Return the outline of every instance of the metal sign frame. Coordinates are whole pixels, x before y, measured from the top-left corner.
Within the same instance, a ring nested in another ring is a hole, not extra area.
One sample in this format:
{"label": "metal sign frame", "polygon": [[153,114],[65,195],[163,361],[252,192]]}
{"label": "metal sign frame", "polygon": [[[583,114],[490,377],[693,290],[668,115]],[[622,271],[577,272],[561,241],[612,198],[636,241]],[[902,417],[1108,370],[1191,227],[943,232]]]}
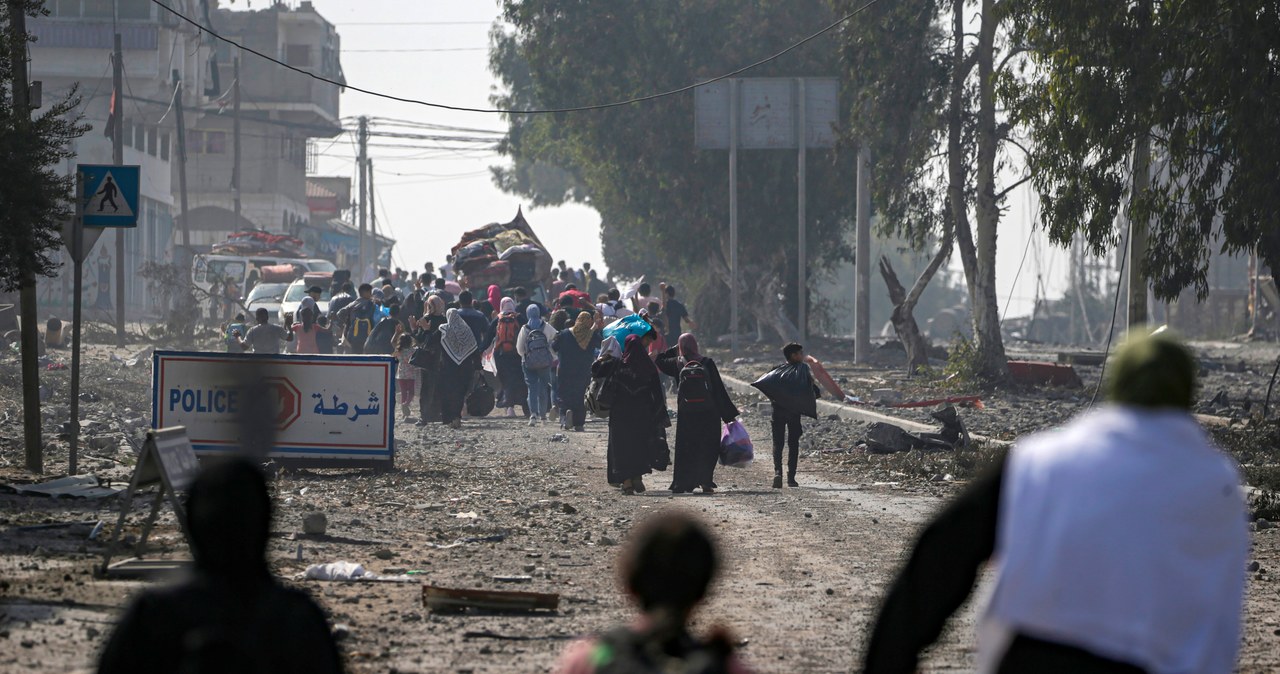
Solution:
{"label": "metal sign frame", "polygon": [[110,562],[115,553],[128,515],[131,511],[133,498],[140,489],[149,485],[159,483],[149,514],[136,544],[135,555],[142,556],[150,533],[167,496],[184,537],[190,544],[190,537],[185,509],[178,493],[188,488],[198,468],[198,462],[184,427],[149,430],[127,490],[120,501],[120,514],[98,570],[100,575],[109,575]]}

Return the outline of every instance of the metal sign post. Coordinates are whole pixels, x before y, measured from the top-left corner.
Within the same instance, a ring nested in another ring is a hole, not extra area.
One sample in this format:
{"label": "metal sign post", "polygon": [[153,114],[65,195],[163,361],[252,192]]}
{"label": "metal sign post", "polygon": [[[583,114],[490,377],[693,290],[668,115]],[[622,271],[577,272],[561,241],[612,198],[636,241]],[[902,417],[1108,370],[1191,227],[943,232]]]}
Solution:
{"label": "metal sign post", "polygon": [[695,145],[701,149],[727,149],[729,154],[729,209],[731,328],[731,351],[738,352],[739,308],[737,157],[739,149],[798,149],[797,168],[798,190],[798,256],[798,306],[797,325],[802,336],[807,335],[807,275],[806,150],[834,148],[836,144],[839,120],[839,81],[835,78],[758,78],[728,79],[695,87]]}
{"label": "metal sign post", "polygon": [[81,342],[83,262],[103,231],[97,227],[86,232],[83,225],[83,174],[77,170],[75,209],[72,220],[64,226],[63,239],[73,261],[73,311],[70,395],[69,454],[68,475],[78,475],[78,450],[80,426],[79,417],[80,362]]}

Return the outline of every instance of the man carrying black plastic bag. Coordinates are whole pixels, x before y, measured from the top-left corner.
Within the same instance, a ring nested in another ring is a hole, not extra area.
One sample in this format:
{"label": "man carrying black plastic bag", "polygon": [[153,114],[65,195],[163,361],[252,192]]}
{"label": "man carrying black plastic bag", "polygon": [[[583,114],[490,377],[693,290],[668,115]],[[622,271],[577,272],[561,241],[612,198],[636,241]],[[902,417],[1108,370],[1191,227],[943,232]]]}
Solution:
{"label": "man carrying black plastic bag", "polygon": [[775,368],[751,384],[769,398],[772,404],[772,431],[775,474],[772,485],[776,489],[782,488],[782,454],[784,442],[788,448],[788,486],[793,488],[800,487],[795,478],[799,455],[799,439],[802,432],[801,415],[817,419],[816,402],[819,391],[809,367],[804,361],[803,346],[791,342],[782,349],[786,363]]}

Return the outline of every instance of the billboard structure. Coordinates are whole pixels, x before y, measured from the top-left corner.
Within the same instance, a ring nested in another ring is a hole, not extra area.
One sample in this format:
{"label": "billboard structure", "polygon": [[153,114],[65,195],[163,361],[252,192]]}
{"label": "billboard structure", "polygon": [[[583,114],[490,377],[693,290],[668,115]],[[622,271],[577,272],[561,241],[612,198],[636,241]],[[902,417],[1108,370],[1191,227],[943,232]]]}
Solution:
{"label": "billboard structure", "polygon": [[798,151],[798,302],[799,312],[797,326],[803,339],[807,337],[806,200],[806,150],[834,148],[838,139],[840,115],[839,80],[833,77],[803,77],[799,78],[747,78],[719,80],[695,87],[695,144],[700,149],[729,151],[729,173],[730,185],[731,351],[737,352],[739,327],[737,215],[737,150],[789,149]]}

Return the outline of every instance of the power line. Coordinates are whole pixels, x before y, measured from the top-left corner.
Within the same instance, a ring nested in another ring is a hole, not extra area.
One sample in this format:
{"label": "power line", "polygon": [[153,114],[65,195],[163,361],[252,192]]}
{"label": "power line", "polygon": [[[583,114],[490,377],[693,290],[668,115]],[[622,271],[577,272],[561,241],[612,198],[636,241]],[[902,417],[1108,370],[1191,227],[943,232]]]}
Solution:
{"label": "power line", "polygon": [[459,47],[455,48],[400,48],[378,49],[344,49],[341,53],[410,53],[441,52],[462,52],[487,51],[489,47]]}
{"label": "power line", "polygon": [[733,77],[779,58],[836,28],[877,3],[881,0],[870,0],[822,29],[772,55],[732,71],[704,81],[670,90],[609,103],[547,109],[522,109],[477,108],[438,103],[387,94],[335,81],[286,63],[256,50],[233,41],[205,27],[158,0],[150,0],[155,4],[181,20],[219,40],[310,78],[369,95],[390,100],[440,109],[464,112],[514,114],[545,114],[599,110],[625,106],[671,96],[691,91],[698,87]]}
{"label": "power line", "polygon": [[493,22],[487,21],[422,21],[420,22],[336,22],[337,25],[348,26],[439,26],[462,25],[489,25]]}

